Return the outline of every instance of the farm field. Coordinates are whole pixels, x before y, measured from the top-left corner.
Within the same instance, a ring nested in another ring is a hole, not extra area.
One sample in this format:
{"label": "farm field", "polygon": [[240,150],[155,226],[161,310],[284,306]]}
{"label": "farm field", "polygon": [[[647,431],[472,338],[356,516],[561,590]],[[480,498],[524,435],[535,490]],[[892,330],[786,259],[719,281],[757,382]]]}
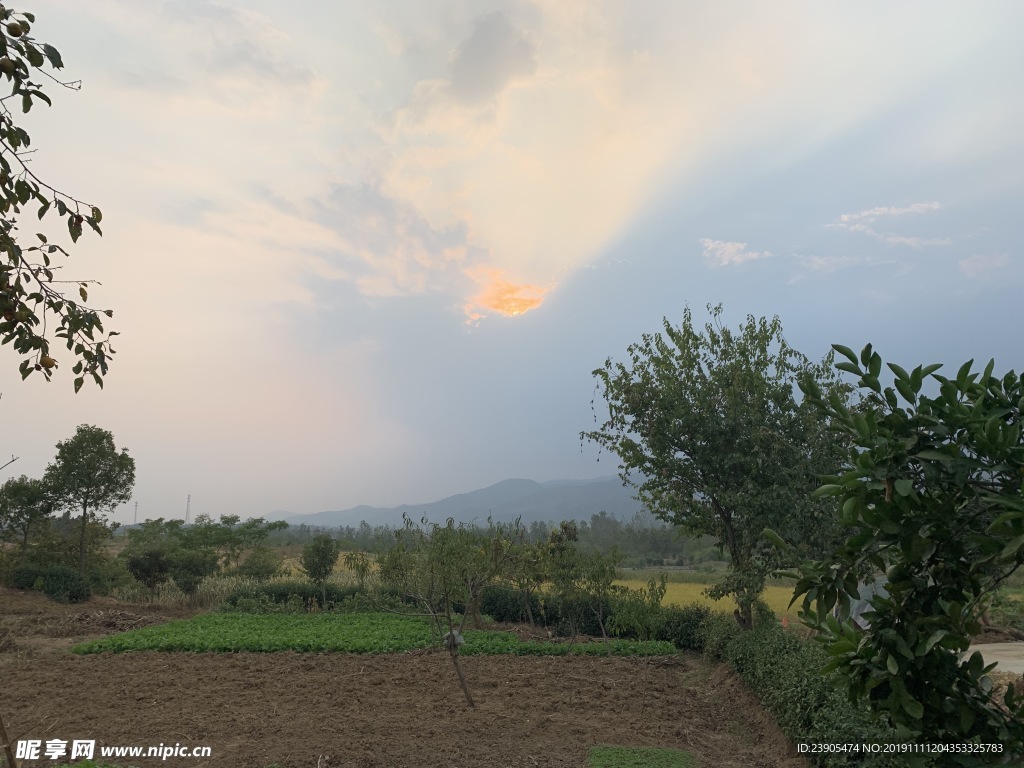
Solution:
{"label": "farm field", "polygon": [[319,768],[395,766],[586,766],[592,747],[598,744],[682,749],[694,755],[699,766],[758,766],[776,768],[807,766],[738,679],[722,667],[707,666],[696,656],[647,657],[468,655],[462,661],[479,707],[467,709],[446,652],[430,649],[378,654],[324,653],[218,653],[148,652],[71,654],[72,645],[112,634],[115,630],[147,627],[185,615],[96,598],[81,606],[61,606],[38,595],[0,589],[0,632],[5,644],[0,657],[0,677],[5,683],[3,713],[14,738],[88,738],[107,745],[191,744],[211,746],[212,760],[135,760],[132,765],[181,765],[226,768]]}
{"label": "farm field", "polygon": [[[696,603],[709,606],[714,610],[731,614],[736,605],[734,600],[730,597],[714,601],[703,594],[708,585],[700,583],[683,583],[669,581],[666,585],[666,593],[662,601],[663,605],[685,606]],[[762,598],[778,616],[787,616],[792,620],[796,619],[800,606],[799,602],[788,608],[793,596],[793,589],[776,586],[767,586]],[[648,581],[639,579],[617,579],[614,583],[634,589],[646,588]]]}

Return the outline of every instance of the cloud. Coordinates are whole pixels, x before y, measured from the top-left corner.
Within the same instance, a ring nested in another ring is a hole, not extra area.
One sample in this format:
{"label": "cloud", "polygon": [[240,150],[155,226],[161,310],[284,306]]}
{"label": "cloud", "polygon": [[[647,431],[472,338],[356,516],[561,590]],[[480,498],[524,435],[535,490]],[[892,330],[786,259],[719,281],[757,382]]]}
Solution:
{"label": "cloud", "polygon": [[513,79],[528,77],[537,67],[536,48],[521,30],[513,25],[502,11],[497,11],[476,19],[471,35],[461,43],[452,62],[451,77],[448,90],[453,97],[463,102],[479,102],[493,97],[502,91]]}
{"label": "cloud", "polygon": [[511,317],[521,315],[540,306],[546,295],[554,286],[543,287],[530,284],[515,284],[505,280],[503,271],[492,269],[479,269],[472,274],[482,289],[464,306],[468,324],[476,323],[485,316],[489,310]]}
{"label": "cloud", "polygon": [[949,237],[937,238],[930,238],[915,236],[908,236],[878,231],[870,225],[880,220],[912,214],[928,213],[942,208],[940,202],[932,202],[915,203],[905,207],[881,206],[855,213],[841,215],[828,226],[852,232],[859,232],[883,241],[891,245],[903,245],[915,248],[936,245],[951,245],[952,241]]}
{"label": "cloud", "polygon": [[718,267],[742,263],[753,260],[771,257],[773,254],[767,251],[753,251],[747,250],[747,242],[737,242],[719,241],[702,238],[700,242],[704,248],[703,255],[714,266]]}
{"label": "cloud", "polygon": [[1009,265],[1010,261],[1008,254],[993,254],[989,255],[975,254],[960,261],[959,266],[961,272],[969,279],[986,280],[994,278],[998,272],[1003,270]]}

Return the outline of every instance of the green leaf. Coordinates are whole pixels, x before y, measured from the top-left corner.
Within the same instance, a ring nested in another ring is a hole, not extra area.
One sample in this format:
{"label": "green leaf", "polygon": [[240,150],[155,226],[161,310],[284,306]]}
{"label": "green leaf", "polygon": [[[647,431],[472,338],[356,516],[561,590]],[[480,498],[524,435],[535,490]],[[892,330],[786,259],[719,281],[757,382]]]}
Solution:
{"label": "green leaf", "polygon": [[[50,208],[50,202],[48,202],[42,206],[41,206],[38,212],[38,218],[41,220]],[[44,244],[46,241],[44,238],[43,240]]]}
{"label": "green leaf", "polygon": [[900,479],[895,481],[894,485],[896,493],[901,496],[909,496],[913,491],[913,482],[908,479]]}
{"label": "green leaf", "polygon": [[909,383],[910,379],[910,374],[905,369],[898,365],[893,363],[887,363],[887,365],[894,374],[900,379],[904,380]]}
{"label": "green leaf", "polygon": [[953,461],[953,457],[941,451],[928,449],[921,451],[914,455],[915,458],[922,459],[928,461],[937,461],[948,465]]}
{"label": "green leaf", "polygon": [[855,365],[856,365],[858,361],[856,356],[852,349],[843,345],[837,344],[831,344],[833,349],[841,354],[849,360]]}
{"label": "green leaf", "polygon": [[917,721],[923,717],[924,711],[922,704],[915,699],[908,693],[904,692],[900,699],[900,703],[905,712]]}
{"label": "green leaf", "polygon": [[894,656],[889,655],[886,660],[886,666],[888,670],[891,674],[895,676],[899,673],[899,666]]}
{"label": "green leaf", "polygon": [[32,101],[31,96],[27,92],[23,92],[22,97],[22,105],[23,113],[28,113],[32,106]]}
{"label": "green leaf", "polygon": [[835,367],[839,370],[853,374],[861,377],[863,374],[862,370],[855,364],[843,362],[835,363]]}
{"label": "green leaf", "polygon": [[42,44],[43,51],[53,67],[56,69],[62,69],[64,66],[59,52],[52,46],[48,44]]}
{"label": "green leaf", "polygon": [[1002,551],[1000,555],[1000,559],[1011,559],[1016,557],[1018,553],[1024,545],[1024,533],[1009,542]]}
{"label": "green leaf", "polygon": [[84,383],[84,377],[78,376],[74,381],[74,391],[77,395]]}

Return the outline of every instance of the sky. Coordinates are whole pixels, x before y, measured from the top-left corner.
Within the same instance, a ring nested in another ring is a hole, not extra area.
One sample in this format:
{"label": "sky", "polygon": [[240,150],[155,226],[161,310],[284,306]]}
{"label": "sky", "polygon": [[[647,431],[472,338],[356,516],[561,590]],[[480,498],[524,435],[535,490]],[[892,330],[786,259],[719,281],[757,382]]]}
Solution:
{"label": "sky", "polygon": [[120,522],[201,514],[255,516],[431,501],[517,476],[542,481],[613,475],[618,462],[578,436],[594,425],[595,369],[690,307],[701,324],[708,304],[723,303],[726,324],[779,315],[789,345],[818,361],[835,342],[859,349],[867,344],[902,366],[996,359],[996,372],[1023,369],[1024,54],[1020,2],[720,2],[577,0],[320,2],[312,0],[31,0],[32,36],[62,52],[65,80],[82,80],[80,92],[47,81],[54,106],[15,116],[32,137],[34,173],[103,211],[103,238],[87,232],[73,248],[58,218],[26,216],[21,233],[43,232],[70,249],[66,277],[95,280],[89,304],[114,311],[115,355],[102,391],[90,383],[73,394],[70,352],[55,346],[59,369],[49,384],[39,374],[20,382],[17,354],[0,348],[0,462],[19,456],[0,476],[39,476],[80,423],[107,428],[137,462],[133,499],[109,518]]}

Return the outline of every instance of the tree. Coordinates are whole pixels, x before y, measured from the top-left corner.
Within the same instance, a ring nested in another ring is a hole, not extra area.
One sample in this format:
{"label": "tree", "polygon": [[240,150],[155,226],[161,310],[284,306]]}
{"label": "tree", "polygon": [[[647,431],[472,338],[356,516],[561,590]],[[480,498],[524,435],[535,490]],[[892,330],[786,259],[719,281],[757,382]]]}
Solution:
{"label": "tree", "polygon": [[[385,584],[398,589],[425,609],[448,652],[468,706],[475,707],[459,658],[465,624],[469,616],[478,613],[477,607],[484,587],[500,575],[505,574],[510,564],[514,542],[521,539],[522,529],[518,520],[508,526],[488,520],[488,529],[483,531],[455,523],[451,517],[442,525],[422,519],[423,529],[417,526],[403,514],[404,526],[394,532],[395,545],[379,557],[381,579]],[[463,608],[461,617],[456,619],[458,606]]]}
{"label": "tree", "polygon": [[301,566],[308,578],[322,590],[323,603],[326,601],[325,583],[332,573],[337,562],[340,552],[340,542],[327,534],[318,534],[303,548],[301,558]]}
{"label": "tree", "polygon": [[44,479],[55,509],[80,510],[82,518],[79,551],[79,572],[85,576],[86,536],[89,517],[112,511],[117,505],[129,501],[135,480],[135,461],[128,454],[127,449],[116,450],[112,433],[96,426],[80,425],[74,437],[58,443],[56,460],[47,467]]}
{"label": "tree", "polygon": [[[69,254],[62,246],[50,242],[45,234],[36,234],[40,243],[24,249],[17,241],[15,217],[33,200],[41,204],[37,213],[40,220],[52,209],[67,220],[68,235],[76,243],[86,224],[100,235],[101,209],[65,194],[39,179],[30,168],[28,156],[31,138],[15,121],[6,101],[17,96],[23,113],[27,113],[38,100],[51,104],[40,83],[31,79],[41,75],[64,87],[78,91],[81,82],[61,82],[43,68],[63,69],[62,57],[54,47],[29,36],[36,16],[0,6],[0,75],[13,84],[10,96],[0,100],[0,241],[0,338],[24,358],[19,367],[23,379],[38,370],[48,381],[58,363],[51,353],[47,319],[51,315],[60,322],[52,336],[61,339],[77,361],[73,367],[75,392],[79,391],[87,374],[101,387],[114,349],[109,344],[116,331],[105,336],[100,313],[112,318],[112,310],[99,311],[87,307],[89,281],[55,279],[55,272],[61,268],[52,264],[54,253]],[[76,283],[78,296],[72,300],[56,287],[63,283]]]}
{"label": "tree", "polygon": [[713,320],[698,334],[688,308],[678,329],[664,319],[664,334],[645,334],[641,343],[629,346],[630,366],[610,361],[593,372],[608,404],[608,419],[597,429],[580,435],[619,455],[622,481],[638,488],[638,497],[658,518],[682,527],[687,534],[715,536],[730,558],[731,573],[708,593],[714,597],[735,595],[741,625],[751,627],[753,604],[763,590],[767,575],[782,563],[763,535],[764,529],[785,530],[791,540],[803,543],[805,556],[820,551],[838,531],[834,505],[811,497],[819,475],[832,471],[843,452],[810,405],[793,398],[799,374],[818,380],[822,389],[842,397],[845,390],[829,367],[831,358],[816,366],[786,344],[778,316],[769,321],[749,316],[736,334],[719,324],[722,306],[707,306]]}
{"label": "tree", "polygon": [[[847,538],[829,557],[803,564],[793,602],[803,596],[803,613],[809,625],[821,628],[833,660],[826,669],[838,669],[849,681],[851,697],[865,699],[887,713],[896,726],[925,742],[960,742],[1001,743],[1007,754],[1024,753],[1024,698],[1010,685],[1001,708],[992,701],[992,684],[979,652],[968,656],[970,637],[980,631],[979,621],[989,596],[1024,563],[1024,451],[1021,416],[1024,411],[1024,375],[993,376],[994,360],[980,373],[972,372],[973,360],[963,364],[952,380],[936,373],[942,365],[919,366],[910,372],[890,362],[894,386],[881,387],[882,359],[868,344],[858,358],[848,347],[832,345],[847,360],[835,366],[858,377],[866,407],[854,411],[821,390],[812,379],[800,382],[807,398],[852,446],[842,463],[818,493],[839,498]],[[858,630],[846,619],[864,574],[885,572],[888,594],[873,596],[866,629]],[[921,394],[927,376],[939,385],[937,397]],[[831,615],[837,606],[840,621]]]}
{"label": "tree", "polygon": [[11,478],[0,487],[0,540],[19,540],[23,553],[28,547],[30,534],[50,516],[52,509],[43,481],[22,475],[18,478]]}

